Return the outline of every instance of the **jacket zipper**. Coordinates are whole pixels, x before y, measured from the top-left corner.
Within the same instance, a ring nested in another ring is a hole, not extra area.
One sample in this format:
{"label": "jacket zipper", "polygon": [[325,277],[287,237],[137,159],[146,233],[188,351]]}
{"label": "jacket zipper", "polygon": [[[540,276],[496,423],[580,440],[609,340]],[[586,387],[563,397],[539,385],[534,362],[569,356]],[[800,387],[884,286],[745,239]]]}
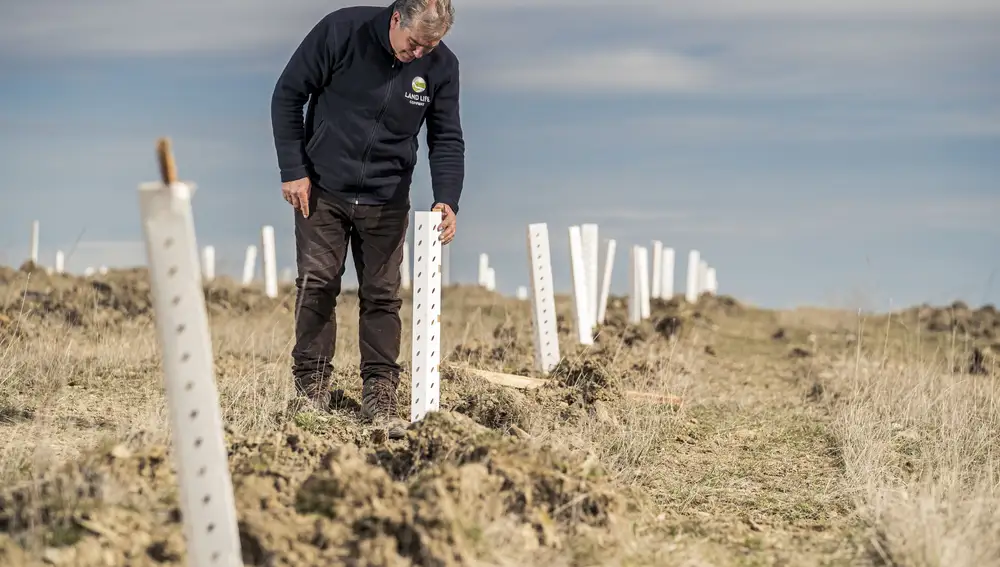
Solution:
{"label": "jacket zipper", "polygon": [[[363,185],[368,159],[373,148],[377,131],[386,112],[397,73],[396,69],[398,61],[394,58],[392,66],[392,73],[385,92],[383,103],[377,115],[375,124],[372,129],[369,138],[362,160],[362,167],[358,183],[359,188]],[[356,192],[355,199],[355,205],[359,204],[359,192]]]}

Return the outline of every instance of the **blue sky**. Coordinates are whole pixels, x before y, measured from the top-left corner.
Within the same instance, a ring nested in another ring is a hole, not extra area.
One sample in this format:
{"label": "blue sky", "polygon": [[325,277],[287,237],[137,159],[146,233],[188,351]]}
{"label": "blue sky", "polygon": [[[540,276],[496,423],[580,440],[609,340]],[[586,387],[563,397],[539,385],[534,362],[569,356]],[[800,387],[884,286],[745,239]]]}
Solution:
{"label": "blue sky", "polygon": [[[991,0],[914,1],[684,0],[677,1],[456,0],[458,21],[446,40],[462,61],[462,112],[467,142],[467,178],[452,259],[452,279],[474,283],[479,252],[489,252],[502,293],[527,283],[526,224],[549,222],[556,280],[569,291],[568,225],[595,221],[618,245],[613,292],[627,291],[627,246],[658,239],[677,250],[677,289],[683,286],[687,250],[697,248],[718,271],[720,291],[763,306],[785,307],[802,304],[885,308],[927,301],[1000,302],[1000,137],[1000,5]],[[18,264],[27,254],[31,219],[41,220],[42,261],[51,264],[56,249],[74,250],[66,265],[78,273],[88,266],[144,263],[136,186],[157,176],[153,148],[157,136],[172,136],[182,177],[198,183],[195,205],[199,243],[216,246],[219,272],[239,274],[245,245],[258,241],[261,224],[275,225],[280,267],[294,265],[291,208],[282,200],[269,119],[272,86],[292,50],[317,20],[344,2],[240,0],[91,0],[0,1],[0,264]],[[414,207],[430,206],[429,178],[424,153],[413,192]]]}

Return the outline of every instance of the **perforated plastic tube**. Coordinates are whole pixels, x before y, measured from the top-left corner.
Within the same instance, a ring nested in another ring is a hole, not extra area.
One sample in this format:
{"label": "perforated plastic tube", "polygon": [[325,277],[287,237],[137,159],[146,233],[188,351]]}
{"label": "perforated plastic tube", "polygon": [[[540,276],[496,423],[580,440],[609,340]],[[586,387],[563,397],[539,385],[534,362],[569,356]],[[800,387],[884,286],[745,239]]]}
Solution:
{"label": "perforated plastic tube", "polygon": [[649,253],[648,247],[639,247],[638,252],[638,258],[640,290],[640,315],[643,320],[647,319],[651,316],[650,295]]}
{"label": "perforated plastic tube", "polygon": [[685,298],[688,303],[695,303],[698,299],[700,293],[699,284],[699,278],[700,252],[697,250],[689,250],[686,278],[686,289]]}
{"label": "perforated plastic tube", "polygon": [[182,183],[165,184],[157,182],[140,185],[140,207],[148,257],[156,327],[163,360],[164,384],[172,434],[173,453],[178,474],[181,507],[188,552],[188,564],[195,567],[223,566],[230,567],[242,566],[238,531],[231,480],[214,372],[212,351],[191,208],[192,187]]}
{"label": "perforated plastic tube", "polygon": [[661,281],[661,298],[669,300],[673,298],[675,288],[674,283],[675,271],[674,267],[675,263],[675,252],[673,248],[663,248],[662,252],[661,265],[662,274]]}
{"label": "perforated plastic tube", "polygon": [[587,295],[589,300],[587,311],[591,318],[590,329],[594,326],[599,308],[599,298],[600,292],[598,275],[600,255],[599,226],[594,223],[581,224],[581,243]]}
{"label": "perforated plastic tube", "polygon": [[575,322],[579,343],[583,345],[590,345],[594,343],[593,332],[593,325],[594,319],[590,312],[591,302],[591,296],[588,290],[587,266],[583,252],[582,243],[581,226],[575,225],[569,227],[569,233],[571,268],[571,272],[573,288],[573,302]]}
{"label": "perforated plastic tube", "polygon": [[441,244],[437,228],[441,221],[441,213],[437,211],[416,211],[414,225],[414,262],[412,286],[413,296],[412,329],[411,422],[420,421],[429,412],[439,410],[439,387],[441,289]]}
{"label": "perforated plastic tube", "polygon": [[616,249],[616,240],[610,239],[607,244],[603,276],[597,315],[597,324],[603,324],[605,320],[610,291],[610,288]]}
{"label": "perforated plastic tube", "polygon": [[660,241],[653,241],[652,254],[651,283],[650,298],[662,298],[662,271],[663,243]]}
{"label": "perforated plastic tube", "polygon": [[636,324],[641,322],[642,318],[641,305],[642,296],[641,285],[640,247],[634,244],[630,249],[630,263],[629,276],[630,292],[628,302],[629,323]]}
{"label": "perforated plastic tube", "polygon": [[274,228],[270,225],[262,226],[261,233],[261,250],[262,254],[265,295],[270,298],[276,298],[278,294],[278,286],[276,261],[275,238]]}
{"label": "perforated plastic tube", "polygon": [[527,241],[531,281],[532,316],[536,367],[541,373],[547,373],[560,361],[560,352],[557,328],[557,316],[554,299],[553,282],[548,231],[546,223],[529,224]]}
{"label": "perforated plastic tube", "polygon": [[249,285],[253,282],[256,272],[257,246],[253,245],[249,245],[246,250],[244,266],[243,270],[242,283],[245,286]]}

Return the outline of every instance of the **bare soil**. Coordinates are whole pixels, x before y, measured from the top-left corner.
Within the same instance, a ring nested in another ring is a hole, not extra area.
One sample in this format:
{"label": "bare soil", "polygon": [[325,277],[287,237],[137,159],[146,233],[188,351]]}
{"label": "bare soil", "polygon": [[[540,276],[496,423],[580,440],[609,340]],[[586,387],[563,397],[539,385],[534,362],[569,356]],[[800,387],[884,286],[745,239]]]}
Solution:
{"label": "bare soil", "polygon": [[[516,390],[490,384],[466,369],[470,367],[534,376],[529,305],[475,288],[444,289],[442,411],[410,427],[404,440],[388,441],[360,417],[356,297],[346,290],[340,303],[334,402],[329,412],[297,412],[292,401],[290,358],[294,290],[285,287],[276,301],[222,279],[205,287],[245,565],[368,565],[373,566],[570,565],[1000,565],[1000,500],[996,495],[1000,431],[993,352],[1000,321],[992,307],[935,310],[929,306],[878,316],[814,310],[775,312],[748,307],[729,297],[703,297],[693,306],[679,300],[654,301],[651,320],[630,326],[622,298],[614,298],[594,346],[574,345],[569,301],[558,297],[562,361],[542,389]],[[185,557],[148,284],[141,269],[86,279],[47,275],[27,269],[0,269],[0,563],[6,565],[182,565]],[[680,408],[625,396],[626,390],[682,396]],[[409,360],[408,306],[404,306],[403,366]],[[405,377],[399,393],[405,409],[410,392]],[[980,368],[969,366],[979,351]]]}

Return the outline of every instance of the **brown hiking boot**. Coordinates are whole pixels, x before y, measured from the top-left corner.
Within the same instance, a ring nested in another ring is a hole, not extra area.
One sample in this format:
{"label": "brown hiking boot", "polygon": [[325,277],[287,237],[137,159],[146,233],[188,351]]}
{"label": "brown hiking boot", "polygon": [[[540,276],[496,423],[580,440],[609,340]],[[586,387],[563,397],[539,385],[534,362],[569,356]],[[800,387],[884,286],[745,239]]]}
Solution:
{"label": "brown hiking boot", "polygon": [[388,437],[392,439],[399,439],[405,437],[406,424],[398,415],[396,388],[390,379],[382,377],[373,377],[364,381],[362,396],[362,415],[373,422],[377,426],[386,428]]}
{"label": "brown hiking boot", "polygon": [[301,407],[300,411],[307,409],[323,412],[329,412],[331,404],[332,394],[329,387],[329,378],[309,378],[303,379],[296,376],[295,383],[296,396],[300,399],[298,403]]}

